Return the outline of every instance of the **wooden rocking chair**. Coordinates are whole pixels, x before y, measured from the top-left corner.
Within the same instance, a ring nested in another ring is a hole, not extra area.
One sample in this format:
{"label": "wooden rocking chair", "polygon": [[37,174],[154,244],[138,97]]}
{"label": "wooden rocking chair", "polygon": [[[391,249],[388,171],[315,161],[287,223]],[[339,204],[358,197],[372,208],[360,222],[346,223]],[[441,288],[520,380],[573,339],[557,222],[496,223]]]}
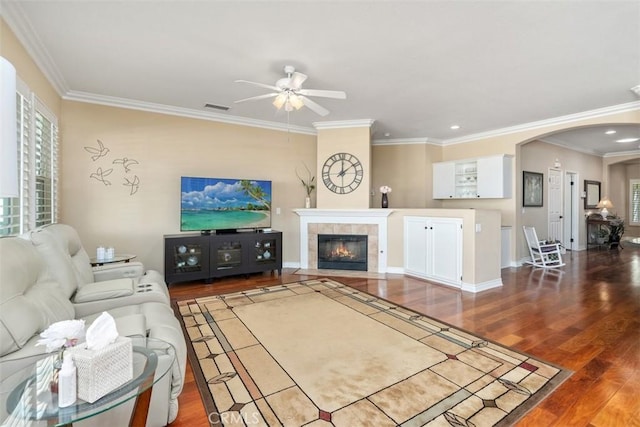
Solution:
{"label": "wooden rocking chair", "polygon": [[527,226],[523,226],[524,232],[531,257],[531,261],[524,262],[530,264],[535,267],[548,268],[556,268],[564,266],[565,264],[562,259],[560,247],[561,247],[560,243],[549,243],[545,241],[540,241],[538,238],[534,227]]}

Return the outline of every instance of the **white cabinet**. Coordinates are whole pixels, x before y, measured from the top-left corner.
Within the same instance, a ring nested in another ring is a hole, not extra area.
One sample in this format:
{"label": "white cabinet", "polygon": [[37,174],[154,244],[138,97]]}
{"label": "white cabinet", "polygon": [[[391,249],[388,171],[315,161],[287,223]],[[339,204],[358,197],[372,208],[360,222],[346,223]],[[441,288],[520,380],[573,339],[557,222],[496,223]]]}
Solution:
{"label": "white cabinet", "polygon": [[455,193],[456,190],[455,185],[455,172],[456,164],[453,162],[441,162],[433,164],[433,199],[444,199],[452,197]]}
{"label": "white cabinet", "polygon": [[511,165],[513,157],[506,155],[498,155],[479,158],[447,162],[433,163],[433,199],[491,198],[511,198],[512,170]]}
{"label": "white cabinet", "polygon": [[416,276],[453,286],[461,287],[462,279],[462,219],[456,218],[421,217],[405,216],[404,221],[404,266],[405,274]]}

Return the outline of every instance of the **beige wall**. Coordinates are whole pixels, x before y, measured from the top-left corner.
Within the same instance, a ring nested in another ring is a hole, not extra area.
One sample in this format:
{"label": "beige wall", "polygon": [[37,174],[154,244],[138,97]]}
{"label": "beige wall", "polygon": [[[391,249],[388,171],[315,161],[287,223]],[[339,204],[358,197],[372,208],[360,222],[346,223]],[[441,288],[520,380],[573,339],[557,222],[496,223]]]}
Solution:
{"label": "beige wall", "polygon": [[[65,201],[61,208],[60,220],[77,228],[88,251],[93,251],[97,245],[112,245],[118,250],[135,253],[148,268],[163,270],[163,235],[180,232],[180,176],[193,176],[272,180],[273,205],[272,228],[283,232],[283,258],[290,262],[299,260],[298,219],[291,209],[304,207],[305,192],[295,173],[295,168],[316,164],[315,136],[282,132],[96,105],[66,101],[63,105],[62,132],[64,136],[61,153],[64,163],[60,184],[61,193]],[[109,151],[107,155],[94,161],[85,147],[97,147],[99,139]],[[126,158],[138,161],[128,174],[112,160]],[[114,170],[106,177],[110,186],[90,176],[98,170]],[[139,179],[139,190],[134,194],[130,194],[131,187],[125,185],[125,179],[133,180],[136,175]]]}
{"label": "beige wall", "polygon": [[372,145],[372,165],[373,175],[371,189],[375,193],[371,197],[371,207],[378,209],[381,205],[381,194],[378,189],[385,184],[393,189],[389,196],[389,208],[429,208],[440,207],[441,201],[432,199],[432,163],[441,161],[442,155],[442,147],[431,144],[395,144],[391,145]]}
{"label": "beige wall", "polygon": [[[369,191],[371,180],[370,126],[361,127],[326,129],[319,129],[317,137],[317,170],[316,175],[318,180],[317,193],[317,207],[327,209],[339,208],[360,209],[369,208]],[[352,192],[348,194],[337,194],[329,190],[322,181],[322,168],[325,162],[330,156],[343,152],[348,153],[355,156],[363,166],[363,179],[359,186]]]}

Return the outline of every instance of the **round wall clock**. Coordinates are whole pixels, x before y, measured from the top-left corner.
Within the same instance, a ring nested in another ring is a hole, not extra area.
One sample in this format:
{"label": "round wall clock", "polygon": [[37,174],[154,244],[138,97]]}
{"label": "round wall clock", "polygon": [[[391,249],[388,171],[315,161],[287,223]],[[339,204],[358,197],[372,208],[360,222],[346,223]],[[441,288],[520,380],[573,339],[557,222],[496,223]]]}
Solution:
{"label": "round wall clock", "polygon": [[347,153],[336,153],[329,157],[325,162],[322,168],[322,178],[325,185],[329,190],[337,194],[346,194],[355,190],[361,184],[363,177],[363,168],[361,163],[354,155]]}

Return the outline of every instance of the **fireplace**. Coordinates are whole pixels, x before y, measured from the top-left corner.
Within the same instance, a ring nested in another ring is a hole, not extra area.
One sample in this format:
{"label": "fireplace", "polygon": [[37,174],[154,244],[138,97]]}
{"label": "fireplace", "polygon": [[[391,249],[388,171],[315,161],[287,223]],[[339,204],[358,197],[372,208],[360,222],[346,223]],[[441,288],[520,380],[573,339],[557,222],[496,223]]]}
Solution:
{"label": "fireplace", "polygon": [[368,235],[318,234],[318,242],[317,261],[318,269],[332,269],[347,270],[368,271],[367,263],[368,259],[367,249],[368,247]]}

